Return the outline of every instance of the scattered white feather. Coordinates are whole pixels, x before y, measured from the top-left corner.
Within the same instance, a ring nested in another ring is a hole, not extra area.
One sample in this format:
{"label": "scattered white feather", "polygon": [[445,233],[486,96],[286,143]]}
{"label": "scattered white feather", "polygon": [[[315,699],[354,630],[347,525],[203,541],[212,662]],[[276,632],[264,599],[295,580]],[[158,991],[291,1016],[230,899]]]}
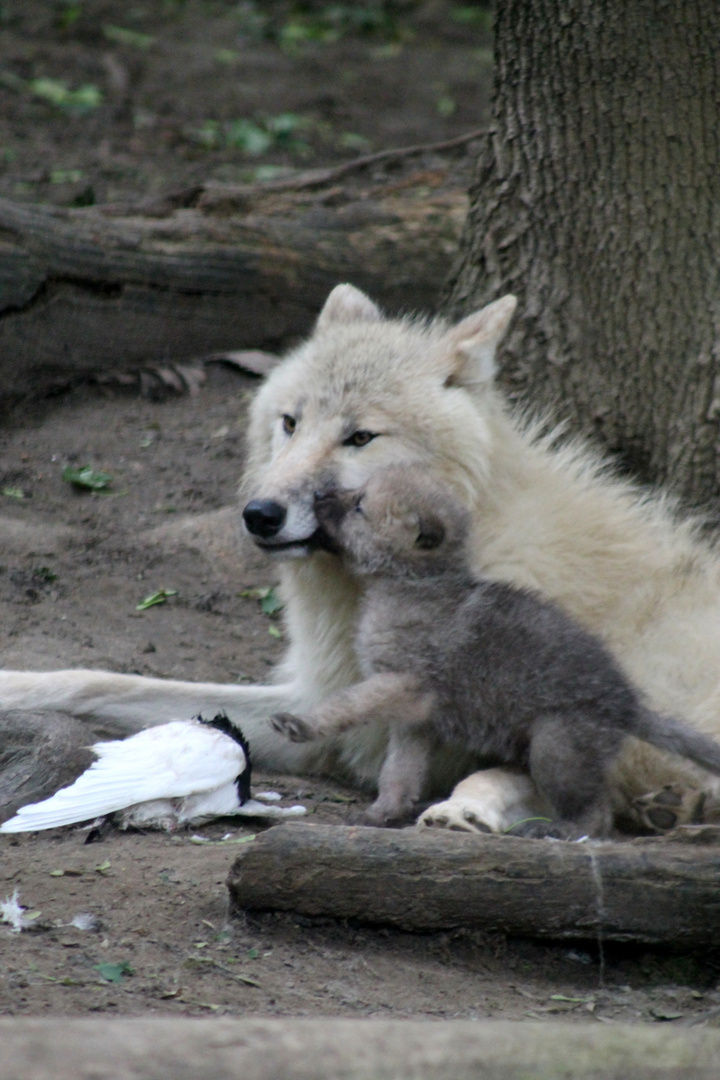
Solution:
{"label": "scattered white feather", "polygon": [[44,801],[22,807],[13,818],[0,825],[0,832],[10,833],[34,831],[82,822],[114,813],[121,827],[170,828],[226,815],[265,816],[297,815],[305,812],[305,808],[297,806],[282,808],[247,799],[242,806],[238,782],[250,765],[243,746],[229,735],[199,720],[177,720],[139,732],[127,739],[95,743],[91,748],[99,757],[75,782]]}
{"label": "scattered white feather", "polygon": [[270,802],[273,801],[278,801],[282,799],[282,795],[278,792],[274,791],[255,792],[255,798],[261,800]]}
{"label": "scattered white feather", "polygon": [[40,912],[30,912],[19,903],[19,893],[17,888],[10,897],[6,897],[5,901],[0,901],[0,909],[1,921],[5,923],[9,923],[13,932],[19,932],[29,927],[38,916]]}
{"label": "scattered white feather", "polygon": [[77,913],[67,925],[74,927],[82,931],[98,931],[101,926],[101,921],[97,916],[90,913]]}
{"label": "scattered white feather", "polygon": [[306,807],[298,804],[285,807],[274,805],[269,805],[259,802],[254,799],[250,799],[242,806],[235,813],[241,816],[247,816],[271,818],[290,816],[299,816],[306,813]]}

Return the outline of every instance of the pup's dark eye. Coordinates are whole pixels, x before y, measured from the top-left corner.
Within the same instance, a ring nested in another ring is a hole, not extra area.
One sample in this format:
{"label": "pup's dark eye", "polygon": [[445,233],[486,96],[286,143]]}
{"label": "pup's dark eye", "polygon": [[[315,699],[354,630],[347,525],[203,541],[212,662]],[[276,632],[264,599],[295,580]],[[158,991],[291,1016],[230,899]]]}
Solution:
{"label": "pup's dark eye", "polygon": [[286,414],[282,416],[283,430],[286,434],[291,435],[295,431],[297,424],[296,417]]}
{"label": "pup's dark eye", "polygon": [[354,506],[354,512],[360,514],[364,514],[361,503],[363,498],[361,496],[357,501]]}
{"label": "pup's dark eye", "polygon": [[375,439],[377,434],[365,429],[361,429],[356,431],[343,442],[344,446],[364,447],[374,439]]}

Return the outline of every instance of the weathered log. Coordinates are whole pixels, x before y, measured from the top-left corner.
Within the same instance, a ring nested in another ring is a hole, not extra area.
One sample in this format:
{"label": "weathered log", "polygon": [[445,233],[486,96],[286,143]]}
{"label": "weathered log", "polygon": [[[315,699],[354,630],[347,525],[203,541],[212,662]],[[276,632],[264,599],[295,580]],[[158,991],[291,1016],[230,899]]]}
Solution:
{"label": "weathered log", "polygon": [[720,1031],[636,1025],[573,1024],[496,1021],[398,1021],[353,1019],[281,1020],[251,1018],[203,1020],[181,1017],[146,1019],[0,1019],[0,1080],[77,1080],[81,1078],[137,1080],[477,1080],[524,1080],[528,1077],[562,1077],[567,1080],[717,1080],[720,1045]]}
{"label": "weathered log", "polygon": [[[400,831],[304,824],[279,825],[258,837],[235,862],[228,879],[232,910],[286,910],[310,916],[330,916],[418,931],[471,927],[531,937],[650,943],[673,947],[708,947],[720,941],[720,848],[715,844],[686,844],[653,838],[628,842],[565,842],[408,829]],[[700,836],[717,839],[718,829],[700,827]]]}
{"label": "weathered log", "polygon": [[276,350],[308,331],[329,290],[340,281],[351,280],[380,299],[388,311],[433,309],[439,285],[449,268],[466,209],[463,183],[442,167],[375,182],[370,179],[295,190],[254,187],[201,186],[186,194],[191,205],[177,206],[172,201],[123,214],[118,208],[64,209],[0,201],[0,398],[8,399],[80,377],[185,362],[208,353],[248,347]]}
{"label": "weathered log", "polygon": [[0,823],[12,817],[20,806],[46,799],[59,788],[71,783],[95,760],[95,756],[88,748],[88,727],[80,721],[59,713],[11,710],[0,712]]}

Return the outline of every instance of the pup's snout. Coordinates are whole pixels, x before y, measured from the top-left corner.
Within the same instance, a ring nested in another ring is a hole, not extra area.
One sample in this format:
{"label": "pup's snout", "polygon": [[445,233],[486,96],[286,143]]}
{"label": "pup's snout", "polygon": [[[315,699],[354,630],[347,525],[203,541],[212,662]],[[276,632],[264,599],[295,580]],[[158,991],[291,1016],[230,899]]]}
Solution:
{"label": "pup's snout", "polygon": [[338,524],[346,512],[341,494],[336,487],[314,491],[314,508],[318,520],[322,525]]}
{"label": "pup's snout", "polygon": [[249,501],[243,511],[243,519],[249,533],[262,539],[270,539],[276,536],[284,524],[287,514],[286,508],[271,500],[257,500]]}

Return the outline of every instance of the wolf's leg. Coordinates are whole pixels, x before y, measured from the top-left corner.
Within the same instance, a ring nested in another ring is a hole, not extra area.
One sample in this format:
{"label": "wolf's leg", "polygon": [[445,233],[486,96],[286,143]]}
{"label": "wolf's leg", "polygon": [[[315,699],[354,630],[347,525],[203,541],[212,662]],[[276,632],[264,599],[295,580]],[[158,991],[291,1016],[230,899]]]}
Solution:
{"label": "wolf's leg", "polygon": [[267,716],[281,710],[298,711],[314,707],[318,692],[297,682],[274,685],[229,685],[210,683],[195,683],[89,670],[66,670],[40,673],[0,671],[0,709],[50,710],[64,712],[102,724],[103,729],[117,735],[127,734],[177,718],[188,718],[199,713],[206,715],[224,711],[239,724],[252,745],[253,759],[258,766],[293,771],[300,767],[303,759],[302,751],[274,733],[267,723]]}
{"label": "wolf's leg", "polygon": [[508,768],[493,768],[473,773],[457,784],[449,798],[428,808],[418,819],[418,825],[461,831],[501,832],[520,821],[535,817],[548,817],[550,812],[550,807],[527,774]]}
{"label": "wolf's leg", "polygon": [[378,785],[379,794],[375,801],[358,819],[362,824],[382,826],[407,819],[417,805],[427,773],[431,748],[431,742],[423,731],[404,724],[391,727],[386,757],[380,773]]}
{"label": "wolf's leg", "polygon": [[273,729],[295,742],[303,742],[340,733],[376,720],[387,720],[395,716],[401,718],[403,724],[420,724],[428,717],[432,704],[431,695],[418,694],[416,677],[403,673],[386,672],[379,673],[329,696],[309,714],[297,716],[289,713],[281,713],[271,717],[270,722]]}
{"label": "wolf's leg", "polygon": [[707,792],[694,787],[677,784],[666,784],[660,790],[635,798],[633,808],[640,821],[649,831],[660,834],[668,832],[681,824],[714,823],[720,819],[720,806],[716,798],[709,797]]}

